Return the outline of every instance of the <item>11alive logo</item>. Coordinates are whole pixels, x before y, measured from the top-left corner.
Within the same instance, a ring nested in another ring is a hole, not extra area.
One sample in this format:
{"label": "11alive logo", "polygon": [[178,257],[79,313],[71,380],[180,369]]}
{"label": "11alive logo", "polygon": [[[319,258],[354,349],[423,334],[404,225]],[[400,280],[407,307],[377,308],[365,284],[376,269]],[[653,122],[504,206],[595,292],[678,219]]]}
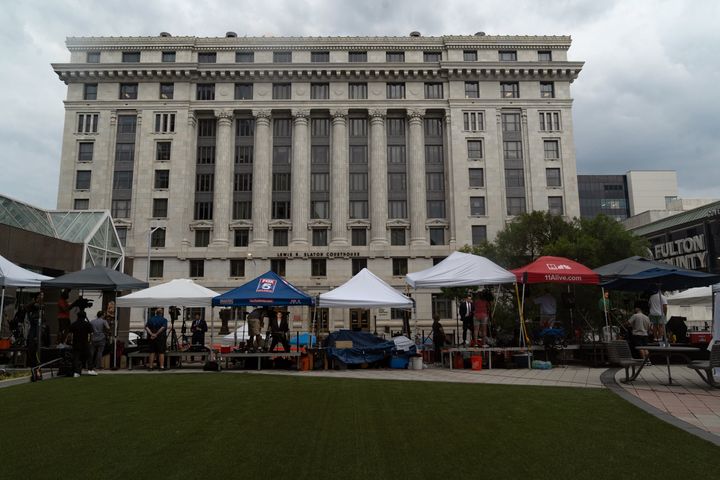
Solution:
{"label": "11alive logo", "polygon": [[265,293],[269,293],[269,294],[273,293],[276,287],[277,281],[276,279],[268,278],[261,278],[258,283],[257,287],[256,292]]}

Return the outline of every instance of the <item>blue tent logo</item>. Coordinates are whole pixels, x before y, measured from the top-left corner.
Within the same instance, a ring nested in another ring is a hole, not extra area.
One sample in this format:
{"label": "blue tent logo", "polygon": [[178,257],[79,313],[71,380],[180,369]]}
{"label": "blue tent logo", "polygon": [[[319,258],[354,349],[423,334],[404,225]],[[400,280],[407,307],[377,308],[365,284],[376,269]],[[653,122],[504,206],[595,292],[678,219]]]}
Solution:
{"label": "blue tent logo", "polygon": [[274,293],[277,282],[277,280],[269,278],[261,278],[258,283],[257,287],[256,292],[263,293],[267,293],[271,294]]}

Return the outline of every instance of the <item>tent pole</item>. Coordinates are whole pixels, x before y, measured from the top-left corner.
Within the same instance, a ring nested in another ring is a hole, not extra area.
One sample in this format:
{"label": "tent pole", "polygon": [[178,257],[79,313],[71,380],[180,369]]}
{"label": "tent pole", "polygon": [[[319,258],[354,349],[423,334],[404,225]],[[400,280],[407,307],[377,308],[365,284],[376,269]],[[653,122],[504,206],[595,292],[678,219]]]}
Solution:
{"label": "tent pole", "polygon": [[1,335],[4,319],[4,309],[5,291],[5,287],[3,284],[2,291],[2,296],[0,300],[0,333]]}
{"label": "tent pole", "polygon": [[114,325],[113,332],[113,362],[112,360],[113,369],[117,369],[117,347],[118,325],[118,318],[117,295],[117,290],[115,290],[114,295],[115,308],[115,312],[113,321]]}
{"label": "tent pole", "polygon": [[[607,307],[607,303],[605,300],[605,292],[604,287],[601,287],[602,298],[604,314],[605,324],[606,327],[610,326],[609,325],[609,321]],[[612,332],[609,328],[607,329],[610,335],[610,340],[613,340],[612,336]]]}
{"label": "tent pole", "polygon": [[214,343],[214,306],[211,306],[211,328],[210,332],[211,342],[211,351],[212,351]]}
{"label": "tent pole", "polygon": [[235,318],[234,333],[234,346],[237,347],[237,331],[238,327],[237,310],[234,313]]}
{"label": "tent pole", "polygon": [[315,305],[313,309],[313,313],[312,324],[310,331],[310,334],[309,343],[311,349],[313,346],[313,339],[312,337],[314,332],[317,327],[317,319],[319,299],[319,294],[316,298]]}

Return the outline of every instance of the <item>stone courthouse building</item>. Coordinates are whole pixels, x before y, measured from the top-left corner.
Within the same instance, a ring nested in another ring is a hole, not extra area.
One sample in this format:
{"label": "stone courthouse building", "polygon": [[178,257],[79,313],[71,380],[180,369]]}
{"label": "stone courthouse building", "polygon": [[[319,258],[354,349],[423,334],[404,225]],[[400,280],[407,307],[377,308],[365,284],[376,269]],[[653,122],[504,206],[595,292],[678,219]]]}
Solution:
{"label": "stone courthouse building", "polygon": [[[515,214],[544,209],[568,217],[579,216],[570,86],[579,74],[584,63],[568,60],[569,36],[498,36],[484,35],[425,37],[416,32],[404,37],[240,37],[230,31],[224,37],[175,37],[165,32],[156,37],[67,38],[70,62],[53,64],[54,71],[67,86],[58,209],[109,209],[126,252],[126,264],[136,277],[158,283],[185,276],[219,292],[235,287],[270,269],[314,295],[340,285],[365,266],[403,292],[405,273],[430,267],[456,249],[492,239]],[[334,311],[320,314],[322,328],[399,329],[400,311]],[[421,328],[434,312],[453,319],[452,305],[432,291],[414,291]],[[298,310],[295,327],[308,316]]]}

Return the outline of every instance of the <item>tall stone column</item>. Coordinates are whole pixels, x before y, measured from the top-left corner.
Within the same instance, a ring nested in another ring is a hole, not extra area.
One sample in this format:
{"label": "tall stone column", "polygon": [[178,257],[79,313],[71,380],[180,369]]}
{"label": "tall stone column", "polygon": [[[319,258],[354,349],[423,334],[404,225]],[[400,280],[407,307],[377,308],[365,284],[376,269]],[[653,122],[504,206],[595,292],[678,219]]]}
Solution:
{"label": "tall stone column", "polygon": [[306,246],[308,242],[308,232],[307,225],[309,221],[309,215],[310,165],[308,147],[308,112],[303,110],[294,110],[293,114],[294,120],[292,172],[291,176],[292,182],[291,189],[292,199],[291,203],[292,233],[292,243],[297,246]]}
{"label": "tall stone column", "polygon": [[[185,168],[181,171],[181,178],[184,178],[183,190],[186,194],[182,196],[184,202],[182,226],[178,226],[180,233],[180,255],[183,259],[191,245],[189,224],[194,220],[195,184],[197,160],[197,117],[195,111],[191,110],[188,112],[187,123],[186,146],[184,158],[184,164]],[[172,231],[172,224],[168,226]],[[171,182],[173,182],[172,174],[171,176]]]}
{"label": "tall stone column", "polygon": [[272,160],[271,139],[271,112],[266,110],[252,111],[255,118],[255,153],[253,163],[253,191],[252,208],[253,238],[251,247],[264,247],[269,245],[268,225],[270,218],[271,194],[271,166]]}
{"label": "tall stone column", "polygon": [[408,113],[409,120],[408,157],[408,163],[407,167],[410,208],[410,246],[427,246],[428,244],[425,226],[427,216],[425,167],[424,152],[424,139],[423,128],[424,110],[413,110]]}
{"label": "tall stone column", "polygon": [[332,112],[332,161],[331,168],[332,188],[331,193],[332,229],[330,246],[348,246],[348,239],[347,220],[349,215],[348,150],[347,123],[347,110],[337,110]]}
{"label": "tall stone column", "polygon": [[386,112],[382,110],[371,110],[370,115],[370,137],[371,142],[370,155],[370,201],[371,237],[370,248],[383,249],[388,245],[387,238],[388,201],[387,158],[385,119]]}
{"label": "tall stone column", "polygon": [[[445,136],[444,142],[447,147],[447,157],[445,161],[446,170],[446,188],[447,202],[448,207],[447,212],[447,218],[449,222],[449,245],[453,251],[456,245],[456,226],[457,226],[455,214],[455,195],[452,183],[455,179],[454,174],[454,167],[453,162],[454,158],[452,148],[453,144],[452,129],[451,112],[446,109],[444,118],[445,124],[444,134]],[[447,181],[450,178],[450,182]]]}
{"label": "tall stone column", "polygon": [[233,184],[234,170],[232,129],[233,117],[232,111],[223,110],[216,112],[218,127],[216,147],[216,156],[214,190],[214,231],[212,247],[228,248],[229,242],[229,225],[231,218]]}

